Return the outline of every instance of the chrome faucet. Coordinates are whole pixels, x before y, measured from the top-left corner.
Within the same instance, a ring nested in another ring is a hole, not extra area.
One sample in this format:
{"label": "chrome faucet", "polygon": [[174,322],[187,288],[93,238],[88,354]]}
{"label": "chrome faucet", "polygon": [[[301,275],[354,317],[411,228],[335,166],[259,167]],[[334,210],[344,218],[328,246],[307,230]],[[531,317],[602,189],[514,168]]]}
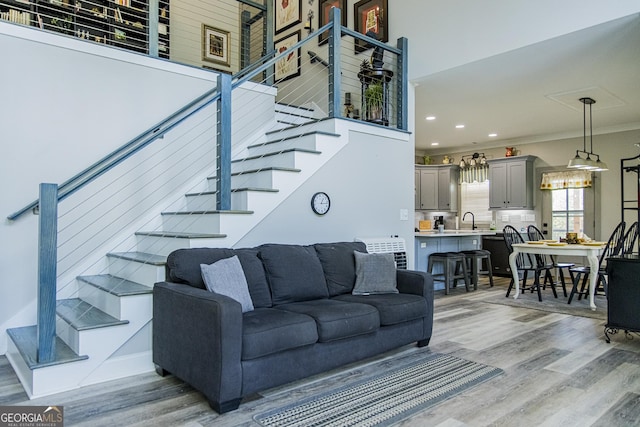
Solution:
{"label": "chrome faucet", "polygon": [[473,213],[469,211],[468,211],[464,213],[462,220],[464,221],[467,214],[470,214],[472,217],[472,230],[478,229],[477,228],[477,226],[475,224],[475,217]]}

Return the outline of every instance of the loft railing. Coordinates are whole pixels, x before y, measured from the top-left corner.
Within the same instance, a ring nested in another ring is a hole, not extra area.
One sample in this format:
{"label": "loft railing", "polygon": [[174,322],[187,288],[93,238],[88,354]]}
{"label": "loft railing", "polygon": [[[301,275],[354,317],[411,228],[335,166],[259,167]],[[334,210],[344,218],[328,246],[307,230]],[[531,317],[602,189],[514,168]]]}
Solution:
{"label": "loft railing", "polygon": [[[70,223],[58,228],[60,202],[80,193],[87,192],[86,188],[115,170],[124,168],[126,162],[155,146],[154,142],[181,129],[192,118],[215,105],[213,116],[205,116],[185,132],[197,133],[172,142],[169,146],[183,145],[209,136],[216,139],[215,157],[216,171],[216,210],[227,211],[231,209],[231,162],[234,150],[239,152],[272,125],[268,123],[254,123],[254,128],[248,128],[246,123],[240,125],[232,113],[235,104],[249,105],[253,109],[262,108],[244,86],[258,82],[267,89],[272,81],[277,85],[277,103],[288,105],[313,105],[319,108],[313,120],[317,121],[327,118],[359,119],[354,106],[366,106],[364,95],[358,100],[358,92],[364,94],[364,86],[375,82],[369,74],[363,78],[361,60],[353,53],[356,43],[363,43],[378,50],[386,63],[385,70],[393,76],[387,84],[386,106],[390,109],[383,125],[403,130],[407,130],[406,71],[407,40],[400,38],[395,48],[340,26],[340,10],[333,8],[329,23],[281,52],[273,52],[234,78],[227,74],[218,74],[217,88],[209,91],[118,149],[60,185],[54,184],[41,184],[40,198],[9,216],[9,220],[16,220],[29,211],[40,214],[38,318],[39,363],[49,362],[54,354],[56,297],[61,292],[57,284],[63,278],[75,277],[73,268],[68,266],[81,246],[83,253],[102,249],[103,241],[96,243],[98,233],[88,232],[75,222],[86,221],[87,213],[100,217],[100,212],[112,212],[117,218],[127,215],[118,213],[121,206],[104,208],[95,214],[95,203],[85,203],[91,207],[75,207],[66,211],[85,209],[84,213],[72,212]],[[305,69],[305,84],[299,83],[297,78],[279,75],[281,62],[297,51],[301,61],[303,48],[310,49],[323,32],[328,32],[328,69],[323,66],[313,67],[311,61],[300,64],[297,70]],[[147,198],[147,194],[134,193],[129,204],[137,204]],[[164,172],[163,165],[151,170],[148,180]],[[84,232],[90,236],[91,243],[76,237]],[[84,263],[89,271],[97,266],[90,259]],[[63,228],[67,231],[63,242],[57,240]],[[111,190],[103,200],[111,199],[118,190]],[[187,149],[188,153],[200,153],[201,148]],[[64,255],[60,259],[58,250],[64,246]],[[123,224],[122,228],[133,227],[133,222]],[[104,245],[111,244],[109,236],[104,238]],[[184,185],[194,177],[188,175],[184,180]],[[381,124],[377,119],[370,119],[371,124]],[[216,125],[207,125],[214,117]],[[168,183],[175,180],[170,177],[165,179]],[[101,223],[95,228],[104,229]],[[136,216],[139,212],[128,215]]]}

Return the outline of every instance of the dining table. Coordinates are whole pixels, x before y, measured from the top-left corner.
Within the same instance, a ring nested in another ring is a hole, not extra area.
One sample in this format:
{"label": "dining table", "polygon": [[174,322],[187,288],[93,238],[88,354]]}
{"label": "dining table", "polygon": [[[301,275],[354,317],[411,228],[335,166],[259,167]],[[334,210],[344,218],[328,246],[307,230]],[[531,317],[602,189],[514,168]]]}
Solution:
{"label": "dining table", "polygon": [[562,242],[540,241],[531,241],[524,243],[512,244],[513,251],[509,256],[509,262],[515,286],[515,293],[513,298],[517,299],[520,293],[519,280],[519,275],[517,265],[517,258],[519,254],[532,254],[562,256],[577,256],[584,257],[587,261],[591,272],[596,274],[589,274],[589,305],[592,310],[596,310],[596,306],[594,300],[598,277],[599,263],[599,256],[606,246],[606,242],[587,242],[580,244],[571,244]]}

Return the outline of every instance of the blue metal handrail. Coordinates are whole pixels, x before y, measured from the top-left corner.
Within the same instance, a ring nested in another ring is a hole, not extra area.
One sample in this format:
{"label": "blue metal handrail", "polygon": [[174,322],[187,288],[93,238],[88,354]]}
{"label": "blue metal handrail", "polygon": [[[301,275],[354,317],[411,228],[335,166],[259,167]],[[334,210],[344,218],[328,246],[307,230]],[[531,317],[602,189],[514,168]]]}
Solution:
{"label": "blue metal handrail", "polygon": [[[66,181],[58,186],[58,202],[63,200],[108,171],[157,139],[161,137],[170,130],[201,109],[220,98],[220,94],[217,88],[208,91],[168,117],[163,120],[158,124],[150,128]],[[30,210],[37,209],[40,201],[36,200],[7,217],[10,220],[14,220]]]}

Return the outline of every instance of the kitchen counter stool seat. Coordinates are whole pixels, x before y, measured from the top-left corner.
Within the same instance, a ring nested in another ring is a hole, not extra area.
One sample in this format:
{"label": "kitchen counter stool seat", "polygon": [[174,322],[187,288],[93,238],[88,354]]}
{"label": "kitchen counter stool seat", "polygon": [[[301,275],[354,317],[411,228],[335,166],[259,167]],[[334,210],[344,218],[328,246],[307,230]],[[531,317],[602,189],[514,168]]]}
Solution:
{"label": "kitchen counter stool seat", "polygon": [[[431,273],[434,281],[443,281],[445,285],[445,295],[448,295],[450,289],[457,286],[457,282],[461,279],[464,280],[466,291],[470,291],[469,287],[471,280],[467,266],[465,254],[458,252],[438,252],[429,255],[428,262],[428,272]],[[434,274],[432,272],[435,263],[441,263],[443,272]]]}
{"label": "kitchen counter stool seat", "polygon": [[[474,288],[477,290],[480,274],[487,274],[489,278],[490,287],[494,286],[492,270],[493,270],[491,262],[491,252],[483,249],[476,250],[468,250],[462,251],[466,258],[469,267],[470,264],[471,278]],[[482,270],[482,260],[486,260],[486,270]]]}

